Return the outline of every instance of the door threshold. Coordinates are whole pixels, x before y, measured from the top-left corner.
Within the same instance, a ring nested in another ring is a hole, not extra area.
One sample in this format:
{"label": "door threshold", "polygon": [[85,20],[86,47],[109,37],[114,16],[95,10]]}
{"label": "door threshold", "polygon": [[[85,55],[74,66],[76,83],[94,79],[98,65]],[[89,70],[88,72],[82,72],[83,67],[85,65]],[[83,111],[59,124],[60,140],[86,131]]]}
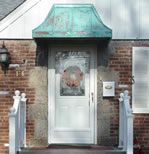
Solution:
{"label": "door threshold", "polygon": [[92,145],[72,144],[51,144],[47,147],[30,147],[20,149],[22,150],[115,150],[115,148],[111,146],[106,146]]}
{"label": "door threshold", "polygon": [[57,148],[68,149],[66,148],[71,149],[76,149],[74,148],[79,149],[90,149],[91,147],[91,145],[87,144],[49,144],[49,146],[47,147],[52,148]]}

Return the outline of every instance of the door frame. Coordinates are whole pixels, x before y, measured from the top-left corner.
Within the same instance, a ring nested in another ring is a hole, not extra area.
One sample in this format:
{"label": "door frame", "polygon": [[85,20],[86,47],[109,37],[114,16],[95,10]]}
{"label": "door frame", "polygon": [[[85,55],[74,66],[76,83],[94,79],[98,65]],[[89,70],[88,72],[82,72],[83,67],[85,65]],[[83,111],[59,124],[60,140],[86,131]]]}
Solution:
{"label": "door frame", "polygon": [[51,94],[54,89],[55,92],[55,86],[53,86],[53,81],[55,81],[55,79],[54,68],[51,68],[52,61],[51,58],[52,60],[51,54],[52,56],[52,50],[50,49],[57,47],[63,47],[67,46],[72,47],[87,47],[93,50],[91,51],[95,53],[93,54],[94,64],[94,105],[95,103],[94,108],[94,144],[97,144],[97,46],[96,44],[82,45],[83,44],[71,45],[65,44],[61,45],[55,44],[57,45],[49,45],[48,50],[48,143],[51,144],[51,120],[52,112],[51,103],[52,99],[51,101],[51,95],[53,94]]}

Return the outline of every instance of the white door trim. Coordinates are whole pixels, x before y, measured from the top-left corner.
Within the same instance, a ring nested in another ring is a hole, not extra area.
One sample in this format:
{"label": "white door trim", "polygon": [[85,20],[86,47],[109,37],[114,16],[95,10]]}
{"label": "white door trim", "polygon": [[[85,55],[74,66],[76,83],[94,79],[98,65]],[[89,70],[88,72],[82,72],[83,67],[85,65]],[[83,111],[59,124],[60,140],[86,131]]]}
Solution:
{"label": "white door trim", "polygon": [[[55,82],[55,68],[51,68],[52,60],[55,60],[50,56],[52,56],[51,53],[51,46],[49,46],[48,61],[48,142],[50,145],[51,141],[51,119],[53,116],[52,117],[53,110],[51,106],[51,102],[56,99],[52,96],[52,91],[55,91],[55,86],[53,86],[53,82]],[[87,45],[89,46],[83,45],[74,45],[76,46],[80,46],[80,47],[82,46],[92,48],[94,52],[93,56],[94,62],[94,69],[93,67],[91,71],[93,71],[94,77],[94,104],[95,102],[94,107],[94,112],[95,110],[94,115],[94,144],[97,144],[97,49],[96,45]],[[60,47],[60,46],[64,47],[66,45],[56,45],[56,47]],[[72,45],[71,45],[72,47],[74,46]],[[68,46],[67,44],[66,46]]]}
{"label": "white door trim", "polygon": [[95,118],[94,123],[94,130],[95,128],[94,132],[94,136],[95,134],[94,139],[94,143],[97,144],[97,46],[95,47],[94,56],[94,76],[95,74],[94,79],[94,98],[95,102],[94,100],[95,104],[95,110],[94,115],[95,113],[94,117],[95,116],[94,120]]}

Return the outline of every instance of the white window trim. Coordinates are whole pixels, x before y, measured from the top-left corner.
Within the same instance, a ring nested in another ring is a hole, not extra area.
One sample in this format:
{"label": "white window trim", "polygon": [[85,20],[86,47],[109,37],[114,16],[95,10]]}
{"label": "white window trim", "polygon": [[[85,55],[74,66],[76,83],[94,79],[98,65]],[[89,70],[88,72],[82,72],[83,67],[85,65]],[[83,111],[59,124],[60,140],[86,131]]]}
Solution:
{"label": "white window trim", "polygon": [[[149,112],[149,106],[148,104],[148,108],[138,108],[134,107],[134,96],[135,98],[134,93],[134,86],[135,82],[132,86],[132,105],[133,113],[137,113],[148,114]],[[133,62],[134,64],[133,60],[134,62],[134,57],[135,51],[140,50],[148,50],[149,52],[149,47],[133,47],[132,50],[132,77],[134,74],[134,65]],[[135,81],[135,76],[134,79]],[[149,105],[149,102],[148,103]]]}

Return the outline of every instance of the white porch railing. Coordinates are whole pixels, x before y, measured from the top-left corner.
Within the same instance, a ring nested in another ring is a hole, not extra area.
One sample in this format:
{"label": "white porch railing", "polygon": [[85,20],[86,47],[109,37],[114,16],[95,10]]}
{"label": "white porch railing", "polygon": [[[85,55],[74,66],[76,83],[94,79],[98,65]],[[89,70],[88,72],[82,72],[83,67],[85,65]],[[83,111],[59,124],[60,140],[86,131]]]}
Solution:
{"label": "white porch railing", "polygon": [[10,108],[9,119],[9,154],[17,154],[17,151],[21,150],[19,149],[26,146],[26,99],[27,101],[26,97],[25,99],[26,95],[27,94],[23,93],[20,96],[20,91],[16,90],[15,92],[15,96],[13,96],[14,102],[13,107]]}
{"label": "white porch railing", "polygon": [[123,94],[122,92],[120,95],[119,102],[120,102],[119,107],[119,148],[122,148],[122,150],[127,152],[127,154],[133,154],[133,115],[132,111],[133,112],[131,107],[130,106],[130,96],[128,96],[129,93],[126,89]]}

